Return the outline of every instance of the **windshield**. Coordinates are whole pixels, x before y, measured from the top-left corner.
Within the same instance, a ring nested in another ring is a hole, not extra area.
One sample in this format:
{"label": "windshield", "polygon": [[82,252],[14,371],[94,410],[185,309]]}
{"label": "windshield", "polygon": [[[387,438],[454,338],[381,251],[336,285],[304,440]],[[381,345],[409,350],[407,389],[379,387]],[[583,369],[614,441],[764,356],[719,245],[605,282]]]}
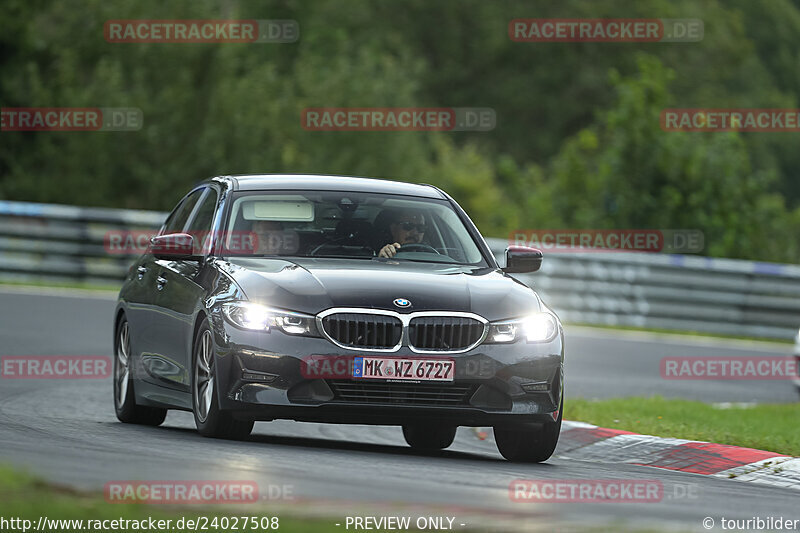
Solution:
{"label": "windshield", "polygon": [[274,256],[285,257],[330,257],[360,259],[399,260],[485,266],[484,257],[463,222],[447,201],[387,194],[313,191],[248,191],[234,194],[228,217],[222,255]]}

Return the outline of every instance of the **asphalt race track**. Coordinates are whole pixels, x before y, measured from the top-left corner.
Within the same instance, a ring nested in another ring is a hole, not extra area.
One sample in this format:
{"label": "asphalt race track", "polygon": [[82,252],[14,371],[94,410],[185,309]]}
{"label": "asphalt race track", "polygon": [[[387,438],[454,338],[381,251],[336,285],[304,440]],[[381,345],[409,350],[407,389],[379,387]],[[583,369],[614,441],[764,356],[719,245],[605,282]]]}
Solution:
{"label": "asphalt race track", "polygon": [[[363,510],[401,503],[456,517],[456,531],[461,523],[475,526],[469,515],[483,513],[496,522],[508,518],[522,530],[553,530],[553,523],[613,529],[653,526],[667,530],[704,531],[702,519],[769,517],[800,518],[798,491],[639,466],[583,462],[556,456],[545,464],[520,466],[503,461],[490,438],[480,441],[470,429],[460,428],[455,444],[443,454],[427,456],[410,452],[399,428],[331,425],[284,422],[258,423],[248,442],[232,442],[207,439],[195,434],[191,414],[171,412],[162,428],[151,428],[123,425],[114,417],[110,378],[105,380],[0,380],[0,461],[26,468],[56,483],[100,491],[106,482],[116,480],[151,480],[236,479],[256,481],[259,486],[289,486],[295,501],[311,507],[315,501],[347,500],[334,508],[333,519],[356,513],[378,515],[389,512]],[[698,382],[661,380],[659,373],[659,359],[672,355],[785,355],[791,345],[693,339],[575,327],[567,329],[567,396],[600,397],[659,394],[715,402],[793,402],[799,399],[790,382],[761,381]],[[0,355],[111,355],[113,296],[6,288],[0,290]],[[515,479],[592,479],[661,480],[666,497],[659,503],[608,503],[547,505],[511,502],[508,485]],[[688,485],[692,496],[679,496]]]}

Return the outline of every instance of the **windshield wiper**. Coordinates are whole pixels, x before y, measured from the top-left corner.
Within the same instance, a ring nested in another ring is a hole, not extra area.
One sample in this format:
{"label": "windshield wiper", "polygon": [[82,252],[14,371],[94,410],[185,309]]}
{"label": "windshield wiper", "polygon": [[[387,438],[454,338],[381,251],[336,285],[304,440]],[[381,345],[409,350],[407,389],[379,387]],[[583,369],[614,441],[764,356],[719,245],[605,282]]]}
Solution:
{"label": "windshield wiper", "polygon": [[352,255],[288,255],[266,254],[242,254],[240,255],[234,255],[220,256],[227,258],[236,258],[240,259],[255,258],[264,258],[275,259],[290,260],[300,258],[308,258],[312,259],[319,258],[332,258],[355,259],[365,259],[370,260],[374,258],[374,256],[359,255],[360,256]]}
{"label": "windshield wiper", "polygon": [[460,263],[454,260],[446,261],[439,261],[419,259],[403,258],[394,257],[388,258],[377,257],[374,259],[378,259],[383,261],[387,261],[391,260],[398,261],[417,262],[421,263],[442,264],[447,265],[474,266],[466,263]]}

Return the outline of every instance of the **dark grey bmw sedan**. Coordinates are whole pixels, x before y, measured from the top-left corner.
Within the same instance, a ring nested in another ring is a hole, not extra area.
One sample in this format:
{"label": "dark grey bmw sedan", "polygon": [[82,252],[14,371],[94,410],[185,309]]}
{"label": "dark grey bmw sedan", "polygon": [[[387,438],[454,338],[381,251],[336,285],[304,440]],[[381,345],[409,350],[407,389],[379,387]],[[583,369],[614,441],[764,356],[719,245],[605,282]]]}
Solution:
{"label": "dark grey bmw sedan", "polygon": [[456,202],[437,187],[365,178],[309,175],[220,176],[199,184],[178,203],[143,256],[132,266],[119,295],[114,320],[114,401],[117,416],[122,422],[159,425],[169,409],[192,411],[200,434],[213,437],[246,438],[256,421],[283,420],[401,426],[408,445],[421,450],[445,449],[453,442],[457,426],[492,426],[499,451],[507,460],[535,462],[549,459],[558,441],[563,405],[563,329],[557,317],[532,289],[508,274],[537,271],[543,258],[540,250],[511,246],[505,251],[506,265],[501,268],[474,224]]}

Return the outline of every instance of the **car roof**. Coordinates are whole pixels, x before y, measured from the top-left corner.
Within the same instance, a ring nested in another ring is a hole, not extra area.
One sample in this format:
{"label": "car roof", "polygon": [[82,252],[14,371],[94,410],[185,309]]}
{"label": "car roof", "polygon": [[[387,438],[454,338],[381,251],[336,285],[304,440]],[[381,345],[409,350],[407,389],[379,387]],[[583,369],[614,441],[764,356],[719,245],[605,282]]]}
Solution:
{"label": "car roof", "polygon": [[394,194],[442,199],[447,198],[441,191],[430,185],[409,183],[389,180],[349,176],[298,174],[256,174],[252,175],[232,175],[223,177],[231,180],[234,190],[242,191],[269,190],[318,190],[364,192]]}

